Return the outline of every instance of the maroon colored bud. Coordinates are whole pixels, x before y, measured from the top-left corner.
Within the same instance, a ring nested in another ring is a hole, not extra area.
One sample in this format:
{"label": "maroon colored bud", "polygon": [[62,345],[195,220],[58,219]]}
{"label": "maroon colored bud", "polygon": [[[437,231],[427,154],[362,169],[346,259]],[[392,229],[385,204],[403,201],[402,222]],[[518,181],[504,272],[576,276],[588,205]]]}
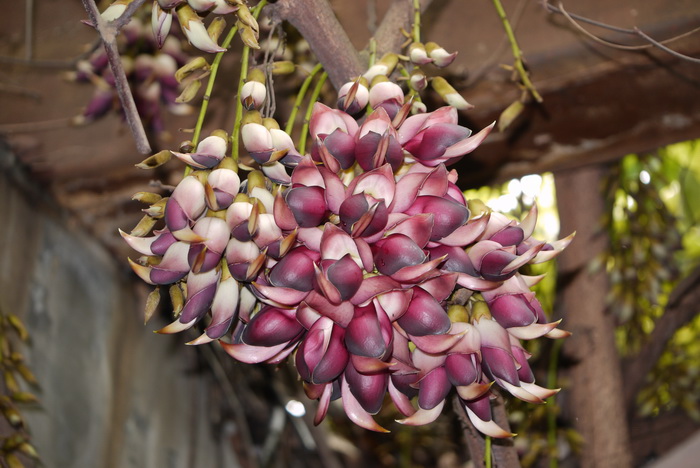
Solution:
{"label": "maroon colored bud", "polygon": [[323,188],[316,186],[306,187],[303,186],[290,189],[285,194],[285,198],[286,202],[293,214],[296,221],[300,227],[316,227],[324,223],[327,213],[327,207]]}
{"label": "maroon colored bud", "polygon": [[371,414],[378,413],[382,405],[384,396],[387,390],[389,375],[388,373],[382,373],[371,375],[367,375],[357,372],[350,362],[345,371],[344,375],[351,392],[364,410]]}
{"label": "maroon colored bud", "polygon": [[380,273],[390,276],[405,267],[421,264],[425,261],[427,256],[421,248],[412,240],[406,236],[401,234],[393,234],[376,242],[374,246],[374,261],[377,269]]}
{"label": "maroon colored bud", "polygon": [[420,382],[418,398],[419,407],[427,410],[432,409],[445,399],[451,388],[451,385],[444,367],[440,366],[429,372]]}
{"label": "maroon colored bud", "polygon": [[283,309],[270,306],[265,306],[252,318],[243,331],[242,338],[243,342],[250,345],[270,347],[286,343],[291,341],[302,333],[304,329],[295,317],[295,313],[293,309]]}
{"label": "maroon colored bud", "polygon": [[346,328],[345,342],[348,349],[351,353],[361,356],[380,358],[388,352],[387,345],[392,336],[385,336],[392,331],[388,330],[383,330],[375,306],[371,305],[355,307],[355,315]]}
{"label": "maroon colored bud", "polygon": [[481,373],[476,360],[477,358],[475,354],[449,354],[446,359],[445,366],[449,380],[455,386],[466,386],[478,382]]}
{"label": "maroon colored bud", "polygon": [[417,336],[436,335],[445,333],[450,329],[451,323],[450,319],[443,307],[429,294],[421,288],[413,287],[413,296],[406,312],[398,319],[398,323],[408,334]]}
{"label": "maroon colored bud", "polygon": [[270,283],[274,286],[295,289],[299,291],[310,291],[313,289],[314,267],[314,261],[300,249],[294,249],[282,258],[271,270],[269,275]]}
{"label": "maroon colored bud", "polygon": [[300,375],[305,381],[317,384],[330,382],[340,375],[347,366],[349,356],[344,344],[345,330],[326,317],[322,317],[314,323],[297,350],[295,361]]}
{"label": "maroon colored bud", "polygon": [[431,240],[436,241],[451,234],[458,228],[464,225],[469,219],[469,211],[467,207],[449,199],[433,196],[418,196],[414,202],[406,211],[407,214],[433,213],[433,227]]}

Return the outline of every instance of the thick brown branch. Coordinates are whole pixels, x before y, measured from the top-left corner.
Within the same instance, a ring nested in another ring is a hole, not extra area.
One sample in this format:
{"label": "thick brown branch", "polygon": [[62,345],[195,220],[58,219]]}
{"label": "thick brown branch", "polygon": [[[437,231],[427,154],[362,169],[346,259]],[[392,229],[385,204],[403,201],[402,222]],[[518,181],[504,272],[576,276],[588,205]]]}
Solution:
{"label": "thick brown branch", "polygon": [[119,31],[120,25],[126,24],[133,13],[144,0],[135,0],[119,18],[109,23],[104,21],[94,0],[81,0],[88,14],[90,22],[97,30],[102,40],[115,81],[115,84],[120,101],[125,114],[127,123],[134,137],[137,149],[142,154],[151,154],[151,148],[135,104],[121,61],[116,42],[116,37]]}
{"label": "thick brown branch", "polygon": [[458,395],[454,395],[453,400],[453,409],[458,417],[465,441],[468,449],[469,455],[473,463],[474,467],[480,467],[484,466],[484,459],[485,443],[483,435],[479,433],[469,419],[463,404]]}
{"label": "thick brown branch", "polygon": [[[498,468],[517,468],[521,467],[519,458],[511,437],[506,439],[493,439],[492,444],[492,449],[494,461],[494,466]],[[510,432],[510,427],[504,399],[502,395],[498,394],[497,399],[493,401],[492,408],[494,420],[499,426],[505,430]]]}
{"label": "thick brown branch", "polygon": [[668,342],[679,328],[690,322],[700,311],[700,268],[698,268],[678,284],[671,294],[663,316],[657,322],[653,331],[650,335],[647,343],[640,352],[625,361],[623,366],[624,372],[624,385],[625,403],[628,410],[633,410],[637,394],[645,384],[647,375],[651,372],[665,349]]}
{"label": "thick brown branch", "polygon": [[[400,52],[401,46],[407,38],[400,33],[402,28],[406,31],[410,31],[413,19],[413,4],[412,0],[393,0],[376,31],[374,37],[377,43],[377,54],[380,56],[388,52]],[[433,0],[421,0],[421,11],[424,12]]]}
{"label": "thick brown branch", "polygon": [[327,0],[280,0],[269,6],[273,19],[285,20],[292,24],[308,42],[313,52],[328,74],[333,85],[337,90],[345,83],[363,72],[364,68],[358,53],[353,46],[346,32],[338,21]]}

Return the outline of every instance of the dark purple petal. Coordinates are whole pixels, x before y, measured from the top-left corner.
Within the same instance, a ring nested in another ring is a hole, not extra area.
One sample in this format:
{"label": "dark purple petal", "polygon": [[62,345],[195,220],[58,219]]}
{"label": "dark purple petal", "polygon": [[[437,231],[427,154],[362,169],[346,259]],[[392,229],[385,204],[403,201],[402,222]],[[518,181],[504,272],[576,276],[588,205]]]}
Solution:
{"label": "dark purple petal", "polygon": [[345,370],[345,378],[353,395],[358,401],[364,410],[371,414],[377,414],[381,408],[383,400],[387,390],[389,374],[383,373],[384,374],[366,375],[358,373],[350,363]]}
{"label": "dark purple petal", "polygon": [[164,270],[158,269],[156,265],[155,267],[151,268],[150,279],[153,284],[161,284],[159,285],[171,284],[185,277],[189,272],[187,271],[178,271]]}
{"label": "dark purple petal", "polygon": [[168,248],[178,240],[169,232],[162,232],[158,237],[151,245],[151,251],[156,255],[164,255]]}
{"label": "dark purple petal", "polygon": [[426,260],[426,256],[423,250],[412,240],[406,236],[401,234],[393,234],[375,243],[374,250],[374,260],[377,270],[384,275],[392,275],[402,268],[421,264]]}
{"label": "dark purple petal", "polygon": [[259,313],[254,316],[244,329],[242,336],[242,341],[248,345],[270,347],[282,344],[290,341],[299,335],[304,329],[300,323],[295,319],[293,310],[281,309],[269,306],[265,306]]}
{"label": "dark purple petal", "polygon": [[321,225],[326,217],[327,209],[323,189],[317,186],[305,187],[303,186],[290,189],[285,195],[286,201],[300,227],[315,227]]}
{"label": "dark purple petal", "polygon": [[420,408],[428,410],[434,408],[445,399],[451,388],[451,385],[444,367],[440,366],[429,372],[420,382],[418,400]]}
{"label": "dark purple petal", "polygon": [[483,277],[488,280],[497,281],[504,280],[514,275],[515,271],[511,272],[508,274],[503,274],[502,271],[510,262],[516,258],[516,255],[502,250],[494,250],[482,257],[480,272]]}
{"label": "dark purple petal", "polygon": [[340,226],[343,230],[349,234],[352,232],[352,226],[368,211],[369,207],[366,196],[362,193],[358,193],[347,198],[343,201],[339,208]]}
{"label": "dark purple petal", "polygon": [[374,305],[370,305],[362,307],[355,307],[355,313],[353,318],[347,326],[346,331],[345,342],[348,350],[354,354],[367,357],[382,357],[387,351],[386,343],[383,336],[380,323],[375,310]]}
{"label": "dark purple petal", "polygon": [[520,366],[518,370],[518,376],[521,382],[531,383],[535,383],[535,378],[533,373],[529,365],[528,360],[529,355],[524,349],[519,346],[510,346],[514,357]]}
{"label": "dark purple petal", "polygon": [[508,226],[503,229],[490,237],[490,240],[497,242],[504,246],[508,246],[519,245],[524,239],[524,234],[522,228],[515,226]]}
{"label": "dark purple petal", "polygon": [[355,163],[355,138],[351,136],[339,129],[336,129],[324,139],[322,143],[333,157],[339,162],[342,169],[348,169]]}
{"label": "dark purple petal", "polygon": [[330,382],[340,375],[347,365],[349,358],[349,354],[344,344],[345,330],[338,326],[333,326],[330,339],[326,353],[312,372],[312,383],[321,383]]}
{"label": "dark purple petal", "polygon": [[447,255],[447,259],[440,269],[447,271],[458,272],[470,274],[473,276],[478,276],[466,252],[462,248],[441,245],[429,250],[430,259],[438,258]]}
{"label": "dark purple petal", "polygon": [[451,354],[447,356],[445,363],[445,368],[450,382],[455,386],[465,386],[477,382],[480,372],[476,369],[472,355],[466,354]]}
{"label": "dark purple petal", "polygon": [[409,334],[417,336],[436,335],[445,333],[450,329],[451,323],[450,319],[443,307],[428,293],[419,287],[415,287],[412,299],[407,310],[398,320],[399,325]]}
{"label": "dark purple petal", "polygon": [[486,393],[485,395],[476,399],[471,401],[465,402],[466,406],[480,419],[483,421],[492,421],[492,416],[490,403],[490,399],[489,397],[490,393]]}
{"label": "dark purple petal", "polygon": [[526,298],[524,294],[506,294],[500,296],[489,302],[489,308],[494,319],[504,328],[527,326],[537,321],[537,312]]}
{"label": "dark purple petal", "polygon": [[182,310],[179,321],[186,324],[194,319],[199,319],[203,317],[209,309],[213,301],[217,287],[217,283],[215,282],[191,295],[187,300]]}
{"label": "dark purple petal", "polygon": [[363,279],[362,271],[352,257],[348,254],[330,266],[327,272],[327,277],[338,290],[343,301],[349,300],[359,289]]}
{"label": "dark purple petal", "polygon": [[513,356],[507,351],[503,349],[483,346],[481,349],[482,355],[482,367],[485,373],[491,378],[499,378],[515,386],[519,386],[520,384]]}
{"label": "dark purple petal", "polygon": [[431,240],[438,240],[449,235],[456,229],[462,226],[468,221],[470,213],[467,207],[453,200],[434,196],[419,196],[408,209],[406,213],[413,215],[421,213],[432,213],[434,218],[434,225]]}
{"label": "dark purple petal", "polygon": [[468,129],[455,124],[445,123],[436,123],[421,132],[404,145],[404,149],[420,160],[430,161],[441,157],[445,152],[447,148],[468,137],[472,132]]}
{"label": "dark purple petal", "polygon": [[291,251],[280,260],[271,270],[269,275],[270,283],[277,287],[291,288],[300,291],[310,291],[313,289],[314,267],[314,261],[302,251],[296,249]]}

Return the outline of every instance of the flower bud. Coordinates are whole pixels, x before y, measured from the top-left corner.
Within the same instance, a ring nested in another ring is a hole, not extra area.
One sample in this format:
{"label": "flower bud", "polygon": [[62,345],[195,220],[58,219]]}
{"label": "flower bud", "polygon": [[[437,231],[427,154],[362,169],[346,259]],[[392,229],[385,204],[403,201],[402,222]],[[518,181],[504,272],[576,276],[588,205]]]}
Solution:
{"label": "flower bud", "polygon": [[391,53],[387,53],[366,72],[363,76],[368,82],[372,82],[375,77],[380,75],[387,76],[391,74],[398,63],[398,58],[397,54]]}
{"label": "flower bud", "polygon": [[109,5],[101,15],[105,21],[113,21],[119,18],[123,14],[127,7],[133,0],[117,0]]}
{"label": "flower bud", "polygon": [[210,38],[217,44],[219,39],[226,26],[226,20],[222,17],[219,16],[214,18],[208,27],[207,32]]}
{"label": "flower bud", "polygon": [[338,92],[337,107],[352,115],[356,114],[366,107],[369,101],[369,92],[366,86],[359,81],[345,83]]}
{"label": "flower bud", "polygon": [[200,56],[193,59],[187,63],[175,72],[175,79],[180,83],[192,74],[197,73],[196,78],[193,79],[198,79],[204,76],[210,70],[210,66],[204,58]]}
{"label": "flower bud", "polygon": [[172,23],[173,16],[171,11],[164,11],[161,7],[158,2],[153,2],[152,10],[151,23],[154,37],[158,48],[162,47],[167,36],[168,36]]}
{"label": "flower bud", "polygon": [[264,84],[257,81],[247,81],[241,89],[240,96],[243,106],[249,111],[261,108],[265,101],[267,92],[266,87]]}
{"label": "flower bud", "polygon": [[195,47],[206,52],[224,52],[226,49],[220,47],[210,37],[202,20],[192,8],[187,3],[176,7],[176,12],[182,29],[190,43]]}
{"label": "flower bud", "polygon": [[273,62],[271,69],[271,73],[274,75],[286,75],[294,73],[296,69],[296,65],[291,61],[286,60],[284,61],[279,61]]}
{"label": "flower bud", "polygon": [[429,57],[432,59],[434,65],[440,68],[446,67],[452,63],[456,57],[457,52],[451,53],[451,54],[434,42],[428,42],[425,47]]}
{"label": "flower bud", "polygon": [[429,57],[425,47],[422,43],[414,42],[409,47],[409,57],[411,62],[417,65],[423,65],[432,62],[432,59]]}
{"label": "flower bud", "polygon": [[474,106],[466,101],[443,77],[436,76],[430,81],[433,88],[442,98],[447,104],[461,110],[465,110],[473,108]]}

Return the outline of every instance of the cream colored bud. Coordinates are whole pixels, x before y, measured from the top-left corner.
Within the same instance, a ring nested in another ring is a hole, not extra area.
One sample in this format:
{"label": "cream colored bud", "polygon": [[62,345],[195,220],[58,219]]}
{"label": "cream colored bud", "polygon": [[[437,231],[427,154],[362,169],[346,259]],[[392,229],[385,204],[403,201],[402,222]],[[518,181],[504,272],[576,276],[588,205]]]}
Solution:
{"label": "cream colored bud", "polygon": [[366,72],[363,76],[368,82],[372,82],[375,77],[380,75],[387,76],[391,74],[398,63],[398,55],[393,53],[387,53]]}
{"label": "cream colored bud", "polygon": [[196,97],[198,92],[201,87],[201,80],[193,80],[188,83],[184,88],[179,96],[175,100],[176,103],[185,103],[189,102]]}
{"label": "cream colored bud", "polygon": [[109,5],[101,15],[102,19],[106,21],[113,21],[119,18],[123,14],[127,7],[133,0],[117,0]]}
{"label": "cream colored bud", "polygon": [[226,26],[226,22],[224,18],[220,16],[216,16],[212,21],[207,28],[207,32],[210,38],[217,44],[220,37]]}
{"label": "cream colored bud", "polygon": [[442,98],[447,104],[461,110],[465,110],[473,108],[474,106],[467,102],[444,78],[439,76],[434,78],[430,81],[433,88]]}
{"label": "cream colored bud", "polygon": [[250,27],[239,22],[238,21],[239,29],[239,33],[244,44],[249,47],[256,50],[260,48],[258,41],[258,33],[256,32]]}
{"label": "cream colored bud", "polygon": [[265,85],[257,81],[249,81],[241,87],[240,98],[244,107],[248,110],[260,109],[264,103],[266,98],[267,92]]}
{"label": "cream colored bud", "polygon": [[239,21],[243,24],[249,27],[256,33],[256,38],[259,31],[259,26],[257,21],[250,11],[246,5],[242,4],[239,8],[236,13]]}
{"label": "cream colored bud", "polygon": [[296,68],[295,64],[291,61],[278,61],[273,63],[271,69],[271,73],[274,75],[285,75],[290,74],[294,72]]}
{"label": "cream colored bud", "polygon": [[411,62],[415,64],[420,65],[426,64],[432,62],[432,59],[429,57],[425,47],[422,43],[416,43],[411,44],[409,48],[409,57]]}
{"label": "cream colored bud", "polygon": [[177,7],[176,10],[179,22],[189,42],[195,47],[206,52],[224,52],[226,49],[221,48],[218,44],[211,39],[202,20],[192,8],[188,4],[184,4]]}
{"label": "cream colored bud", "polygon": [[202,57],[196,57],[183,66],[175,72],[175,78],[178,82],[182,82],[186,78],[196,72],[203,76],[209,72],[211,67],[206,60]]}

